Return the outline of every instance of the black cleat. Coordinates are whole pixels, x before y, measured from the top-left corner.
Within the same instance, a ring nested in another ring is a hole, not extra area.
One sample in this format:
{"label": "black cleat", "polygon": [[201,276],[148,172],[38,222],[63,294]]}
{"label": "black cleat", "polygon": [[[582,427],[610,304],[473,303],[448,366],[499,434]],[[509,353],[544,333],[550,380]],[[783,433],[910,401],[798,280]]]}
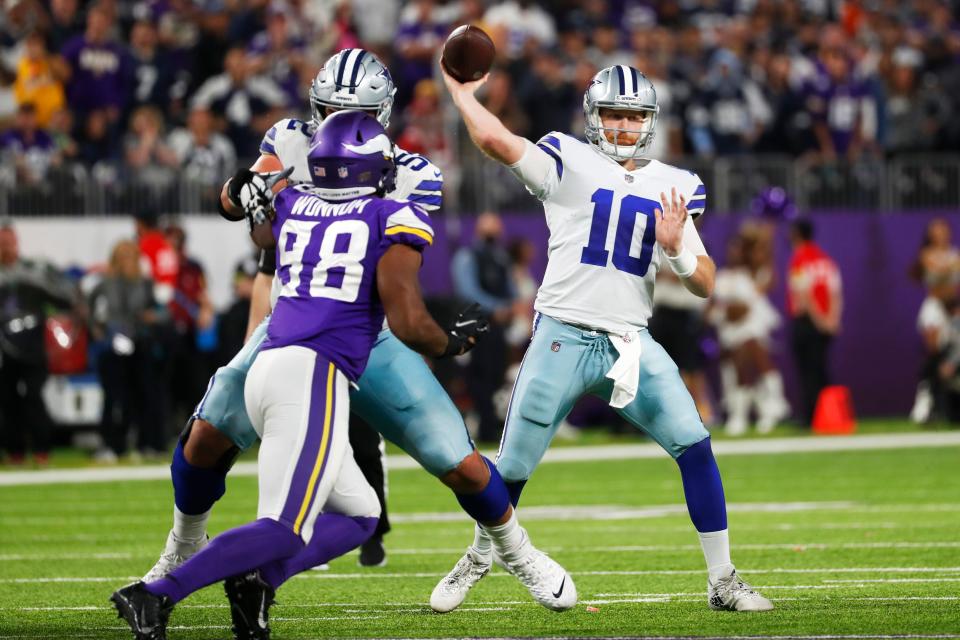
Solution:
{"label": "black cleat", "polygon": [[263,580],[257,570],[246,574],[227,578],[224,582],[224,587],[230,606],[232,621],[232,628],[235,640],[270,640],[269,618],[269,607],[275,603],[275,590]]}
{"label": "black cleat", "polygon": [[118,612],[118,616],[126,620],[134,634],[135,640],[166,640],[166,627],[169,617],[174,605],[170,603],[167,597],[153,594],[146,590],[144,582],[138,581],[120,589],[112,594],[110,598]]}
{"label": "black cleat", "polygon": [[360,548],[359,565],[363,567],[382,567],[387,564],[386,553],[383,545],[382,536],[375,535],[363,543]]}

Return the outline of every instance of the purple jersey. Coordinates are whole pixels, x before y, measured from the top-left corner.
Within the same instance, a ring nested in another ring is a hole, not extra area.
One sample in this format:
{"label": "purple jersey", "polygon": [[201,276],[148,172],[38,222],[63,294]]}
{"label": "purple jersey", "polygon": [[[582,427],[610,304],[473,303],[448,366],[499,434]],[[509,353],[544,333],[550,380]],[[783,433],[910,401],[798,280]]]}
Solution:
{"label": "purple jersey", "polygon": [[72,73],[67,87],[68,101],[71,109],[82,112],[108,107],[123,108],[126,104],[132,73],[132,59],[123,46],[113,42],[98,44],[90,44],[84,36],[77,36],[65,44],[61,53],[70,65]]}
{"label": "purple jersey", "polygon": [[393,243],[405,244],[421,251],[433,242],[433,233],[428,213],[414,203],[394,201],[370,196],[344,202],[331,202],[316,196],[310,185],[298,185],[281,190],[274,202],[276,213],[272,226],[277,243],[277,274],[282,288],[273,312],[262,349],[299,345],[312,349],[329,359],[349,378],[356,380],[364,370],[371,349],[383,323],[384,313],[376,287],[376,268],[381,257]]}
{"label": "purple jersey", "polygon": [[823,69],[819,69],[817,74],[806,88],[808,109],[816,121],[827,125],[836,153],[845,154],[862,123],[864,112],[870,101],[870,95],[865,85],[852,77],[843,82],[835,82]]}

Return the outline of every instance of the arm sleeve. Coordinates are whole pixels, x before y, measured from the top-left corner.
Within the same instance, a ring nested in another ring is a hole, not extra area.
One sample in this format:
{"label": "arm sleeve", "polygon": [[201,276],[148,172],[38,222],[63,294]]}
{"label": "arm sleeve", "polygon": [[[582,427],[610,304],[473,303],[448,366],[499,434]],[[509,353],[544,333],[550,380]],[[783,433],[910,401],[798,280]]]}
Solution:
{"label": "arm sleeve", "polygon": [[451,267],[451,273],[456,294],[465,300],[476,301],[486,312],[492,312],[509,303],[509,300],[502,300],[485,292],[479,284],[476,261],[473,254],[469,248],[462,248],[455,254]]}
{"label": "arm sleeve", "polygon": [[259,148],[260,154],[278,155],[276,149],[276,140],[278,128],[283,122],[276,124],[269,129],[264,136],[260,144]]}
{"label": "arm sleeve", "polygon": [[408,200],[415,203],[426,211],[437,211],[442,205],[443,176],[441,171],[425,157],[398,150],[396,157],[397,167],[397,178],[395,188],[388,197],[395,200]]}
{"label": "arm sleeve", "polygon": [[386,216],[384,228],[384,239],[389,244],[406,244],[422,252],[427,247],[433,243],[434,234],[430,221],[429,214],[422,208],[414,204],[406,203],[405,205]]}
{"label": "arm sleeve", "polygon": [[690,218],[694,219],[705,213],[706,199],[706,190],[704,185],[698,175],[694,174],[695,179],[695,185],[692,193],[687,195],[687,208]]}
{"label": "arm sleeve", "polygon": [[508,167],[514,174],[526,187],[529,192],[540,200],[546,200],[554,193],[559,186],[563,171],[563,164],[559,151],[548,144],[542,142],[536,145],[527,139],[525,142],[526,150],[518,162]]}
{"label": "arm sleeve", "polygon": [[276,275],[276,250],[271,250],[261,249],[258,264],[258,272],[270,276]]}

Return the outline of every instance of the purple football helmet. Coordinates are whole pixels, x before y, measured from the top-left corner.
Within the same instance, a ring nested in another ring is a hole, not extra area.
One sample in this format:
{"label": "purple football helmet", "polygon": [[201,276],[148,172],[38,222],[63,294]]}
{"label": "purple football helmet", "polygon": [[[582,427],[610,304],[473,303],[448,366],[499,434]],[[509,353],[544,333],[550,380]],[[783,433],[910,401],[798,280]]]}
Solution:
{"label": "purple football helmet", "polygon": [[344,110],[327,116],[319,125],[311,139],[308,162],[312,180],[319,195],[325,199],[339,201],[353,199],[364,195],[388,193],[394,189],[396,173],[393,146],[382,125],[372,116],[361,111],[348,111]]}

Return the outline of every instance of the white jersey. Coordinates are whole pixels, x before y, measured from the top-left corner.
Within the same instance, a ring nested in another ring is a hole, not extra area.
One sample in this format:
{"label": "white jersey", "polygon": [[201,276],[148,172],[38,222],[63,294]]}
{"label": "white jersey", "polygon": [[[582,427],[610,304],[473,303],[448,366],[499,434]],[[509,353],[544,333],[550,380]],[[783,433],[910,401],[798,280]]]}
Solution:
{"label": "white jersey", "polygon": [[[442,203],[442,188],[443,180],[441,171],[423,156],[407,152],[394,145],[395,159],[397,172],[395,189],[385,196],[390,199],[414,201],[427,211],[436,211]],[[285,119],[276,123],[265,135],[260,146],[260,153],[275,155],[285,168],[293,166],[294,170],[289,180],[294,183],[307,183],[311,182],[307,158],[311,137],[315,128],[309,123],[295,119]]]}
{"label": "white jersey", "polygon": [[590,145],[565,134],[552,133],[545,136],[535,145],[529,142],[523,158],[511,168],[532,193],[542,201],[550,234],[547,269],[535,303],[535,310],[565,322],[619,334],[645,327],[652,312],[655,278],[664,258],[662,250],[655,240],[655,209],[661,209],[660,193],[670,194],[672,188],[685,197],[690,215],[684,230],[683,244],[696,255],[707,255],[692,220],[705,210],[706,193],[704,185],[696,174],[653,160],[630,172]]}
{"label": "white jersey", "polygon": [[[395,189],[385,196],[393,200],[407,200],[416,203],[429,212],[435,211],[441,207],[443,178],[440,170],[423,156],[407,152],[394,145],[395,161],[397,171]],[[315,129],[310,123],[295,119],[283,119],[276,123],[265,135],[260,145],[260,153],[277,156],[284,168],[293,166],[294,170],[288,180],[292,183],[310,183],[311,179],[307,159],[312,135]],[[270,306],[274,308],[280,292],[279,280],[275,276],[272,284]]]}

